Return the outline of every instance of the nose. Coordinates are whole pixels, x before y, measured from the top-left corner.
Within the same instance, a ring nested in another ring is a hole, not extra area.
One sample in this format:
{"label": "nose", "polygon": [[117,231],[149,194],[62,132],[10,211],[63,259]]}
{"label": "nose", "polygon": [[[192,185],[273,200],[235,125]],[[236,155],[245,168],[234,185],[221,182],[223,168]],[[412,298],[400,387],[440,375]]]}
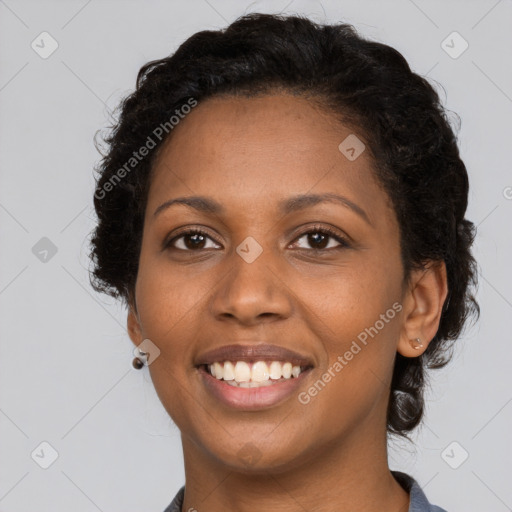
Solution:
{"label": "nose", "polygon": [[285,281],[285,273],[279,271],[278,266],[272,264],[270,251],[265,251],[255,260],[249,263],[241,257],[234,251],[233,255],[227,263],[230,270],[221,281],[216,289],[211,302],[211,311],[216,319],[224,321],[229,320],[248,326],[264,322],[270,322],[290,317],[293,307],[292,294]]}

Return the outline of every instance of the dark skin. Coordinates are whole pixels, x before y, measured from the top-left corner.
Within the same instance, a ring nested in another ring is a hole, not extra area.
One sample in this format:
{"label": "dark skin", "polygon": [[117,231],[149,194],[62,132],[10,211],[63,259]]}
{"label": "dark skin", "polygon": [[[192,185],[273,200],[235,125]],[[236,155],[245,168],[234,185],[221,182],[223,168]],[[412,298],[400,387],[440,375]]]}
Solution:
{"label": "dark skin", "polygon": [[[160,400],[181,431],[186,475],[185,510],[226,511],[407,512],[410,497],[392,476],[387,464],[386,411],[395,354],[417,358],[436,334],[447,293],[446,267],[442,262],[414,272],[405,284],[399,246],[399,226],[388,196],[373,175],[368,150],[350,162],[337,147],[353,131],[304,98],[278,93],[254,98],[215,97],[201,102],[175,129],[157,158],[148,197],[135,297],[128,314],[129,335],[136,346],[149,337],[162,353],[148,368]],[[199,353],[239,340],[263,340],[309,355],[315,368],[306,376],[300,391],[307,390],[350,346],[360,332],[373,324],[397,301],[403,308],[307,405],[300,403],[295,394],[277,405],[256,411],[237,411],[211,398],[193,362]],[[366,212],[367,220],[348,207],[326,201],[285,215],[278,212],[278,202],[293,195],[329,192],[346,197]],[[201,195],[213,198],[226,208],[220,215],[201,212],[176,204],[154,216],[157,207],[172,198]],[[236,249],[250,235],[264,250],[250,265],[236,253]],[[174,240],[174,248],[162,249],[162,244],[187,227],[206,231],[203,245],[192,245],[190,235]],[[329,226],[350,245],[344,246],[329,234],[323,245],[306,233]],[[250,461],[240,455],[249,446],[257,455]],[[415,350],[409,340],[420,337],[424,347]]]}

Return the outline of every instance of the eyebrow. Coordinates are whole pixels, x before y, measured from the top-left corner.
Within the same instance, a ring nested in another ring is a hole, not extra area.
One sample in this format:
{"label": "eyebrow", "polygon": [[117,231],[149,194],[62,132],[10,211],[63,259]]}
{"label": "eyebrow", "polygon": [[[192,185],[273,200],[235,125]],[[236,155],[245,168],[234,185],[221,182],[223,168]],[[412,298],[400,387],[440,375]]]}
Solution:
{"label": "eyebrow", "polygon": [[[281,213],[285,215],[300,210],[325,202],[339,204],[352,210],[372,227],[372,224],[365,210],[344,196],[332,193],[325,193],[323,194],[304,194],[291,197],[278,203],[278,208]],[[219,203],[211,198],[203,196],[189,196],[187,197],[181,197],[169,200],[157,207],[153,215],[155,217],[162,212],[174,204],[181,204],[203,213],[212,214],[221,214],[225,213],[225,208]]]}

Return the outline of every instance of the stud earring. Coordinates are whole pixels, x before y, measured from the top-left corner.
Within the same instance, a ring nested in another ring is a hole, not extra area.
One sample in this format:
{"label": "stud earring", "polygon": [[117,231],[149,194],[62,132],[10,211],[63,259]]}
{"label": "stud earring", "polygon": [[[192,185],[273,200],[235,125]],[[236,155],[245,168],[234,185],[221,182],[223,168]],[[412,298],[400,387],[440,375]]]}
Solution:
{"label": "stud earring", "polygon": [[420,338],[416,338],[412,340],[410,340],[410,343],[412,347],[418,350],[423,347],[423,343],[422,343]]}
{"label": "stud earring", "polygon": [[139,353],[141,357],[135,357],[132,362],[132,366],[136,369],[139,370],[143,368],[143,366],[145,366],[147,362],[147,357],[148,353],[138,349],[138,353]]}

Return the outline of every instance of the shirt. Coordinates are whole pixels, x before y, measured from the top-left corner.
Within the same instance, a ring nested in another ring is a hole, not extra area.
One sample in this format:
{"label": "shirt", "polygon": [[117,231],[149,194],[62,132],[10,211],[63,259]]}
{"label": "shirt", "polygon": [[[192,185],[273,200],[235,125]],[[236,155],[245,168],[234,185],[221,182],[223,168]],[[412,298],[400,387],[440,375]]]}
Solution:
{"label": "shirt", "polygon": [[[434,505],[430,504],[425,494],[415,479],[409,475],[405,473],[397,471],[390,471],[400,484],[410,495],[410,504],[408,512],[446,512],[446,510]],[[169,506],[163,512],[187,512],[182,510],[182,507],[184,498],[185,485],[178,492]]]}

